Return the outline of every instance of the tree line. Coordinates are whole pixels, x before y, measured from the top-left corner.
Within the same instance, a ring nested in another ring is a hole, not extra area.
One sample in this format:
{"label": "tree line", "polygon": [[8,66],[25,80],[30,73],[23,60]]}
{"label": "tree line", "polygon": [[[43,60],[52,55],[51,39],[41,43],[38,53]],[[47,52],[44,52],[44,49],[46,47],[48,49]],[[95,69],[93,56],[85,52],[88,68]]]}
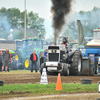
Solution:
{"label": "tree line", "polygon": [[[5,38],[6,40],[10,32],[10,29],[15,29],[13,30],[19,29],[22,31],[18,32],[20,31],[13,32],[14,38],[14,39],[18,38],[16,39],[20,39],[24,37],[24,17],[25,11],[22,12],[17,8],[11,8],[7,9],[4,7],[3,6],[0,10],[0,35],[1,33],[0,38]],[[46,33],[44,25],[44,19],[39,17],[38,13],[33,13],[32,11],[28,12],[26,11],[27,12],[26,15],[26,29],[34,29],[36,30],[38,34],[42,35],[44,37]],[[33,33],[27,33],[27,36],[32,36]]]}

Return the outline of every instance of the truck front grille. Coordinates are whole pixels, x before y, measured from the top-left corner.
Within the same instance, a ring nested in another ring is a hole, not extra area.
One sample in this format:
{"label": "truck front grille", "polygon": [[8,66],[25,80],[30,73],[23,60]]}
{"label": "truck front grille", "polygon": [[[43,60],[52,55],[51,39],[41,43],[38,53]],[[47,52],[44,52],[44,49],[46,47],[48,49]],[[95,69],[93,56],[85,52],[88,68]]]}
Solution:
{"label": "truck front grille", "polygon": [[59,53],[49,53],[49,61],[59,61]]}

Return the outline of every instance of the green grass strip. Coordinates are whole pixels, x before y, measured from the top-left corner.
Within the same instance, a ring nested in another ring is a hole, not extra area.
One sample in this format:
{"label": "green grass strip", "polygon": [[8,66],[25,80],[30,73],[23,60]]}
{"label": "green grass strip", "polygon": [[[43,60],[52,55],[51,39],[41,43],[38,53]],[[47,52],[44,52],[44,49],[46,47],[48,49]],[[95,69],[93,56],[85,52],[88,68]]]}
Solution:
{"label": "green grass strip", "polygon": [[2,87],[0,87],[0,93],[10,93],[10,91],[19,92],[23,92],[28,91],[32,93],[33,94],[50,94],[65,93],[74,93],[79,92],[77,93],[86,92],[97,92],[98,90],[98,84],[85,85],[79,84],[62,84],[62,89],[64,90],[60,91],[56,91],[56,84],[50,84],[46,85],[38,84],[18,84],[14,85],[12,84],[8,84],[10,85],[5,85]]}

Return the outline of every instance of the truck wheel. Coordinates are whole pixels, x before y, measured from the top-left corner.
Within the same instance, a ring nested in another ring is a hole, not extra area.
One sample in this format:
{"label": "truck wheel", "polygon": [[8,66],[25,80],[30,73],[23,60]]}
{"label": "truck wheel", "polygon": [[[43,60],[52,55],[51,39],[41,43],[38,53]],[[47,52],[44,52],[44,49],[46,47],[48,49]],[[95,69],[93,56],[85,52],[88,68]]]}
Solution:
{"label": "truck wheel", "polygon": [[12,63],[13,64],[13,68],[11,69],[16,70],[18,69],[17,65],[17,61],[15,59]]}
{"label": "truck wheel", "polygon": [[42,63],[41,65],[40,72],[42,76],[42,72],[44,67],[44,63]]}
{"label": "truck wheel", "polygon": [[98,62],[96,58],[95,61],[95,74],[98,74]]}
{"label": "truck wheel", "polygon": [[63,72],[64,76],[68,76],[69,74],[69,67],[65,64],[63,64]]}
{"label": "truck wheel", "polygon": [[[15,51],[15,60],[18,60],[18,63],[20,63],[19,69],[21,69],[22,68],[22,57],[21,54],[19,50]],[[16,64],[15,66],[17,66]],[[17,63],[16,63],[17,64]]]}
{"label": "truck wheel", "polygon": [[93,66],[90,66],[90,76],[94,76]]}
{"label": "truck wheel", "polygon": [[90,76],[94,76],[93,67],[92,65],[90,68]]}
{"label": "truck wheel", "polygon": [[70,68],[70,74],[73,75],[81,75],[82,73],[82,55],[81,51],[77,50],[76,50],[73,56],[73,61]]}
{"label": "truck wheel", "polygon": [[9,61],[8,67],[8,71],[9,73],[10,69],[13,69],[13,61],[12,63],[10,62]]}
{"label": "truck wheel", "polygon": [[8,65],[7,71],[10,72],[10,69]]}
{"label": "truck wheel", "polygon": [[39,66],[43,63],[44,57],[40,57],[39,62]]}
{"label": "truck wheel", "polygon": [[[18,50],[16,51],[15,52],[15,60],[19,59],[18,60],[18,64],[19,62],[20,66],[18,66],[18,69],[24,69],[24,65],[22,65],[22,59],[23,55],[22,57],[22,52]],[[24,61],[23,60],[23,62],[24,62]]]}
{"label": "truck wheel", "polygon": [[30,57],[26,57],[24,61],[24,67],[26,70],[30,70],[31,62],[29,58]]}
{"label": "truck wheel", "polygon": [[20,51],[16,50],[18,51],[15,51],[15,60],[18,60],[20,64],[21,62],[22,64],[22,57]]}

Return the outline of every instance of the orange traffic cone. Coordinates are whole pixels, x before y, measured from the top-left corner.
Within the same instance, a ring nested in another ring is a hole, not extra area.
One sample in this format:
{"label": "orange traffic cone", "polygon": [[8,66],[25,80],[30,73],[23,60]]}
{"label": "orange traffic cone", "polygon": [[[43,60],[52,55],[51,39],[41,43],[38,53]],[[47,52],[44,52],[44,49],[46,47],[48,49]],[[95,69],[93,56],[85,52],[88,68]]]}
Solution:
{"label": "orange traffic cone", "polygon": [[62,90],[62,86],[61,81],[60,74],[59,72],[58,76],[56,88],[56,90]]}

